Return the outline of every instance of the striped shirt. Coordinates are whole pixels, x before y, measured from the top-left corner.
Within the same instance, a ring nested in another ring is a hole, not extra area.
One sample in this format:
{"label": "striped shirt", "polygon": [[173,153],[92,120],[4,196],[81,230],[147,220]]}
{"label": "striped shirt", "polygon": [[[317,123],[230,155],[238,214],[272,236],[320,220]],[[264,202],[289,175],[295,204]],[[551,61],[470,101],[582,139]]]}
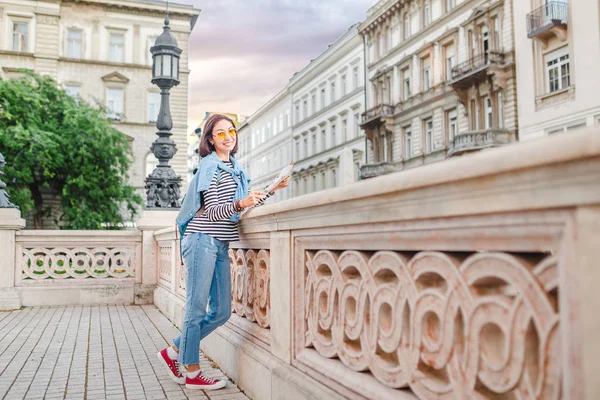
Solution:
{"label": "striped shirt", "polygon": [[[226,241],[239,241],[239,236],[237,223],[229,219],[232,215],[236,213],[233,199],[237,186],[233,178],[228,172],[221,170],[220,175],[221,179],[217,181],[217,171],[211,182],[209,189],[201,193],[204,207],[204,211],[201,216],[195,216],[190,222],[185,232],[184,236],[194,233],[199,232],[207,234],[219,240]],[[267,194],[257,205],[262,204],[271,195]],[[225,166],[233,168],[232,162],[224,161]]]}

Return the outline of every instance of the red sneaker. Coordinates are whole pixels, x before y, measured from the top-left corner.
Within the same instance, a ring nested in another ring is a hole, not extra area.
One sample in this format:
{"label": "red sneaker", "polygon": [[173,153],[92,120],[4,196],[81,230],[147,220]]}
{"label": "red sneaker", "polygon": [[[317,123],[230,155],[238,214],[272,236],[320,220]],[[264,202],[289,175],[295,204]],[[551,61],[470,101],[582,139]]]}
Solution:
{"label": "red sneaker", "polygon": [[192,378],[186,375],[186,388],[190,389],[209,390],[213,390],[222,388],[226,386],[226,381],[205,377],[201,371],[196,377]]}
{"label": "red sneaker", "polygon": [[172,360],[169,356],[166,348],[161,350],[157,355],[162,364],[167,368],[169,375],[176,383],[181,384],[186,383],[186,379],[181,372],[179,368],[179,364],[177,360]]}

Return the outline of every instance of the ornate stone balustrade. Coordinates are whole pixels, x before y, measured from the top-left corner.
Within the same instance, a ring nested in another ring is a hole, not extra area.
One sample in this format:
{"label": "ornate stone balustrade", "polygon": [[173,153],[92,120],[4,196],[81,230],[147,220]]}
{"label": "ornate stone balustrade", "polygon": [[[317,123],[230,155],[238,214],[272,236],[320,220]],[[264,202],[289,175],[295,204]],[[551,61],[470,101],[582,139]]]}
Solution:
{"label": "ornate stone balustrade", "polygon": [[21,287],[24,305],[95,304],[111,298],[111,303],[134,303],[136,295],[144,297],[139,290],[142,282],[141,249],[141,233],[133,231],[26,231],[16,232],[14,275],[14,286]]}
{"label": "ornate stone balustrade", "polygon": [[270,255],[268,250],[259,250],[261,251],[239,249],[235,250],[229,250],[232,284],[232,309],[238,315],[258,324],[261,328],[268,328],[270,323],[270,276],[269,261]]}
{"label": "ornate stone balustrade", "polygon": [[[233,244],[230,252],[234,299],[232,320],[202,341],[202,347],[251,398],[270,399],[485,399],[508,398],[535,399],[600,399],[596,373],[600,368],[600,348],[596,345],[600,322],[597,318],[600,245],[600,128],[556,136],[475,153],[254,209],[245,215],[240,224],[241,242]],[[155,294],[159,308],[178,322],[183,301],[160,285]],[[268,331],[268,347],[258,333]]]}

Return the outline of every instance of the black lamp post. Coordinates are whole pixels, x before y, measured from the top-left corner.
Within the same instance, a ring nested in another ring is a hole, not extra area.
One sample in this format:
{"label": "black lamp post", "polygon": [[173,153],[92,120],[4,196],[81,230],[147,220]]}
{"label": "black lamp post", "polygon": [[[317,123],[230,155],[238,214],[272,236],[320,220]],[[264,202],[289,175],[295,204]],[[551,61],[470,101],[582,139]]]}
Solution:
{"label": "black lamp post", "polygon": [[[9,201],[9,196],[4,189],[6,188],[6,184],[0,180],[0,208],[20,208]],[[5,160],[2,154],[0,152],[0,179],[4,172],[1,172],[5,165]]]}
{"label": "black lamp post", "polygon": [[170,137],[173,125],[169,103],[170,89],[179,84],[179,61],[182,50],[177,47],[177,41],[170,32],[167,8],[163,33],[157,38],[154,46],[150,49],[153,58],[152,83],[157,85],[161,90],[161,105],[156,124],[158,137],[152,144],[150,149],[159,161],[158,165],[146,179],[147,208],[180,208],[180,189],[182,178],[177,176],[169,164],[169,160],[174,156],[177,151],[176,145]]}

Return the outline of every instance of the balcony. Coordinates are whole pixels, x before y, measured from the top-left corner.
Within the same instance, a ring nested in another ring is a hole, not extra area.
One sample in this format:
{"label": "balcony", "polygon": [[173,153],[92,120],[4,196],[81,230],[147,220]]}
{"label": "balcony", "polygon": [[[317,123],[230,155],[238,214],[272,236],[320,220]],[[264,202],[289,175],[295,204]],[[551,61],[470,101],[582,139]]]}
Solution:
{"label": "balcony", "polygon": [[391,173],[398,171],[392,164],[385,162],[381,163],[375,164],[366,164],[360,167],[360,178],[361,180],[370,178]]}
{"label": "balcony", "polygon": [[479,150],[484,148],[504,145],[514,141],[514,135],[505,129],[486,129],[467,132],[456,136],[451,143],[448,152],[448,156],[459,155],[471,151]]}
{"label": "balcony", "polygon": [[556,36],[560,38],[566,39],[566,30],[568,19],[568,14],[567,3],[563,1],[551,1],[527,15],[527,26],[528,38],[534,38],[542,40],[544,43],[550,36]]}
{"label": "balcony", "polygon": [[471,86],[473,83],[477,83],[485,80],[489,72],[488,69],[495,66],[502,66],[504,62],[504,55],[501,53],[490,51],[473,57],[453,68],[451,72],[451,85],[456,88],[465,88]]}
{"label": "balcony", "polygon": [[368,110],[362,114],[362,122],[361,127],[364,129],[371,127],[375,124],[379,123],[381,117],[388,117],[393,116],[394,112],[394,106],[389,105],[385,104],[380,104]]}

